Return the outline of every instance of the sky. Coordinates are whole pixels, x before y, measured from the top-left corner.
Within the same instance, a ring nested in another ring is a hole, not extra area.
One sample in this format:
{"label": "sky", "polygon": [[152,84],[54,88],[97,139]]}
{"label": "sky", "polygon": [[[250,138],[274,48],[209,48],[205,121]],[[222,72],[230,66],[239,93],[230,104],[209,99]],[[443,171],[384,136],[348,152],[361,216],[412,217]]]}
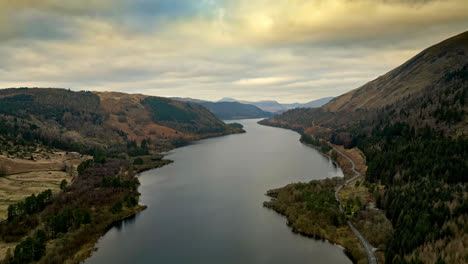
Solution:
{"label": "sky", "polygon": [[215,101],[225,96],[243,100],[276,100],[282,103],[305,102],[329,96],[337,96],[360,86],[400,65],[424,49],[445,39],[468,30],[468,0],[236,0],[36,0],[0,0],[0,87],[57,87],[75,90],[116,91],[170,97],[189,97]]}

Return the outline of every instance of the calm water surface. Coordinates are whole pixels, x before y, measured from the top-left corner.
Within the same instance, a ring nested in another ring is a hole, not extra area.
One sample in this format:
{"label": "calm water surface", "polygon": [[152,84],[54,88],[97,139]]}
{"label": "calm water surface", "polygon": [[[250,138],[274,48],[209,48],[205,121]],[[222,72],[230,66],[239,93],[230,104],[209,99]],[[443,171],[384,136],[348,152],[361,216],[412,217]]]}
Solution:
{"label": "calm water surface", "polygon": [[203,140],[188,146],[171,151],[167,158],[176,161],[166,167],[141,173],[141,203],[149,206],[147,210],[111,229],[97,244],[98,249],[86,263],[288,263],[351,263],[340,248],[329,243],[306,238],[295,234],[287,227],[285,218],[268,209],[262,207],[262,202],[269,199],[264,195],[266,190],[283,186],[289,183],[336,176],[342,176],[342,172],[315,150],[300,143],[298,134],[288,130],[262,126],[255,123],[259,120],[244,120],[235,122],[242,123],[247,133]]}

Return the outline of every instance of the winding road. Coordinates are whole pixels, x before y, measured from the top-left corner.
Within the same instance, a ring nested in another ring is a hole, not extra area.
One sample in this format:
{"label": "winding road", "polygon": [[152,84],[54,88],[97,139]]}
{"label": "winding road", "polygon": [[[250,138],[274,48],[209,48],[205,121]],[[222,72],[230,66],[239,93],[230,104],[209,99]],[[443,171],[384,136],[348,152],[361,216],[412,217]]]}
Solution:
{"label": "winding road", "polygon": [[[374,254],[374,248],[363,236],[356,228],[348,218],[347,222],[349,226],[354,233],[359,239],[364,247],[367,255],[368,261],[369,264],[377,264],[377,260]],[[337,188],[335,192],[335,199],[339,202],[339,206],[341,211],[344,212],[343,205],[342,207],[342,202],[339,198],[339,191],[345,186],[357,178],[361,176],[361,174],[355,169],[355,165],[354,161],[342,152],[333,146],[332,146],[335,151],[336,151],[351,162],[352,166],[352,170],[355,174],[355,176],[348,180],[342,185],[338,187]]]}

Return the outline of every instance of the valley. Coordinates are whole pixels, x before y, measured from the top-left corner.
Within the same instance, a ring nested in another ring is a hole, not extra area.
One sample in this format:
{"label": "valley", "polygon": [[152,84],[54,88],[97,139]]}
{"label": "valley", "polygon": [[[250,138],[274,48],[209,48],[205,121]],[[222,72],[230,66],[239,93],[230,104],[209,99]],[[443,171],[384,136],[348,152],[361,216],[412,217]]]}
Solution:
{"label": "valley", "polygon": [[[307,238],[293,233],[286,223],[287,219],[266,208],[262,208],[266,190],[293,182],[307,182],[318,179],[342,177],[342,172],[329,159],[322,156],[314,149],[304,145],[298,141],[300,135],[292,131],[258,125],[255,119],[237,121],[245,128],[246,133],[202,140],[169,152],[166,157],[174,161],[171,165],[142,173],[140,177],[141,203],[148,205],[148,209],[140,213],[133,219],[111,229],[96,245],[97,249],[85,263],[127,263],[132,261],[140,263],[149,263],[155,261],[167,263],[213,263],[217,262],[228,263],[309,263],[311,258],[320,263],[352,263],[341,247],[327,241]],[[356,238],[356,246],[360,243]]]}
{"label": "valley", "polygon": [[[189,2],[151,1],[89,3],[92,9],[79,3],[72,4],[53,0],[42,3],[16,2],[0,4],[3,25],[0,29],[0,75],[5,88],[0,89],[0,264],[125,263],[310,263],[363,263],[422,264],[468,263],[468,39],[466,5],[461,1],[353,1],[274,3],[263,1],[199,1]],[[280,10],[294,8],[285,14]]]}

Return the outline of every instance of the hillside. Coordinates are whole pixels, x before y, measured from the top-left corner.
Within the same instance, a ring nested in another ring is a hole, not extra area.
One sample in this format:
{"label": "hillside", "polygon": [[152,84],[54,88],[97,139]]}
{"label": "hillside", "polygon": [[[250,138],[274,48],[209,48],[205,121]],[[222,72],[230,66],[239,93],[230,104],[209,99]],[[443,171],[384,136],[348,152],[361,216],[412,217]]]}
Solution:
{"label": "hillside", "polygon": [[200,104],[209,110],[219,118],[224,120],[235,119],[240,119],[259,118],[270,117],[274,115],[270,112],[264,111],[254,105],[250,104],[237,102],[235,99],[229,98],[223,98],[225,101],[212,102],[208,101],[190,98],[173,97],[172,99],[179,101],[196,104]]}
{"label": "hillside", "polygon": [[[372,195],[376,206],[384,210],[395,231],[384,244],[385,261],[389,263],[465,263],[467,258],[468,232],[465,228],[468,224],[468,179],[467,175],[468,123],[467,95],[468,91],[468,31],[426,49],[399,67],[359,88],[334,99],[320,109],[295,109],[262,122],[263,124],[290,128],[304,134],[303,138],[321,139],[350,148],[357,146],[366,156],[368,168],[364,184]],[[358,213],[354,223],[359,226],[356,219],[368,214],[368,208]]]}
{"label": "hillside", "polygon": [[406,122],[416,129],[421,129],[428,126],[436,130],[455,136],[468,134],[467,114],[468,110],[466,102],[468,94],[466,84],[468,72],[468,31],[431,47],[423,51],[399,67],[380,77],[358,88],[336,98],[318,109],[293,109],[269,120],[268,123],[313,129],[315,131],[326,131],[333,129],[339,133],[342,129],[351,127],[363,129],[369,132],[384,121],[393,124],[399,122]]}
{"label": "hillside", "polygon": [[395,104],[405,98],[416,96],[421,96],[421,93],[430,93],[441,89],[441,85],[434,85],[443,81],[450,81],[452,75],[460,71],[466,73],[467,69],[468,43],[468,32],[465,32],[424,50],[400,66],[380,77],[352,91],[337,97],[323,107],[323,109],[331,111],[349,111],[359,109],[376,109]]}
{"label": "hillside", "polygon": [[226,120],[229,119],[240,119],[259,118],[270,117],[274,115],[269,112],[264,111],[261,109],[253,105],[239,103],[237,102],[201,102],[199,104],[205,107],[217,116],[218,118]]}
{"label": "hillside", "polygon": [[209,136],[232,133],[236,130],[228,126],[218,119],[204,107],[164,98],[141,95],[132,95],[120,93],[106,93],[76,92],[60,89],[46,89],[38,88],[32,89],[23,88],[19,89],[6,89],[0,90],[0,135],[20,137],[25,140],[38,140],[45,144],[54,146],[60,149],[87,152],[97,148],[114,148],[118,149],[126,146],[127,142],[133,140],[139,142],[143,139],[150,138],[158,148],[167,149],[183,141],[194,140]]}
{"label": "hillside", "polygon": [[6,263],[79,263],[89,256],[97,239],[109,229],[113,223],[132,216],[147,207],[138,204],[139,197],[137,173],[171,163],[158,153],[185,144],[189,141],[214,136],[243,132],[237,125],[226,125],[203,106],[159,97],[114,93],[75,92],[62,89],[0,89],[0,261]]}

